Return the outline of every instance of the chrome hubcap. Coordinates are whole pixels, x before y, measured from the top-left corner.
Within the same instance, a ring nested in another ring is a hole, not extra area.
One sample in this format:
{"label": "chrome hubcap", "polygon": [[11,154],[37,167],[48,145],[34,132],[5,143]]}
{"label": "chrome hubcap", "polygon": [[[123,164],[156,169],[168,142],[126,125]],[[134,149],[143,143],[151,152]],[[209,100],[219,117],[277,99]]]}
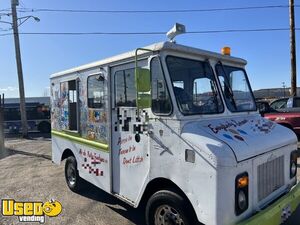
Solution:
{"label": "chrome hubcap", "polygon": [[70,164],[69,163],[67,170],[67,177],[69,184],[73,186],[75,184],[76,180],[76,171],[74,165]]}
{"label": "chrome hubcap", "polygon": [[168,205],[161,205],[163,206],[158,207],[155,213],[154,217],[155,221],[155,225],[183,225],[185,224],[181,216],[176,209]]}

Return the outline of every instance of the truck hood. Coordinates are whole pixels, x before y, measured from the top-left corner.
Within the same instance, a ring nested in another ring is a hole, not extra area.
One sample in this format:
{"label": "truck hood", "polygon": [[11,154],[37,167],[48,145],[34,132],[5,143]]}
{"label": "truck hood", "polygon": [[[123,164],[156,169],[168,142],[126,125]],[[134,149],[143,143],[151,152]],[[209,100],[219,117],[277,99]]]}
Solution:
{"label": "truck hood", "polygon": [[255,115],[253,116],[228,118],[200,121],[195,121],[185,124],[182,130],[182,134],[191,132],[200,134],[204,132],[215,139],[227,144],[233,152],[238,162],[245,160],[250,158],[284,146],[297,143],[297,137],[291,130],[271,121],[261,117],[260,115]]}

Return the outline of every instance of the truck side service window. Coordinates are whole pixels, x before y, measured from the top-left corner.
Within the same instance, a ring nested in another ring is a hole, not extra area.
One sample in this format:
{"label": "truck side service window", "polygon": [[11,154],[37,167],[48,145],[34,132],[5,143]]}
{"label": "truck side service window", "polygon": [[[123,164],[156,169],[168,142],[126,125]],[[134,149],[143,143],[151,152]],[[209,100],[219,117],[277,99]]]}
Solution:
{"label": "truck side service window", "polygon": [[156,57],[151,60],[151,73],[152,93],[152,112],[155,114],[170,114],[172,109],[172,107],[168,90],[165,82],[163,73],[159,58]]}
{"label": "truck side service window", "polygon": [[88,107],[91,108],[103,108],[105,103],[104,98],[104,80],[100,80],[99,77],[99,75],[93,75],[88,77],[88,85],[87,83],[88,91],[87,90],[88,98]]}
{"label": "truck side service window", "polygon": [[68,97],[69,95],[69,130],[76,130],[78,129],[77,124],[78,123],[77,119],[77,87],[76,80],[70,80],[72,81],[68,81],[68,86],[69,92]]}
{"label": "truck side service window", "polygon": [[135,76],[134,69],[126,69],[128,70],[123,70],[115,72],[115,90],[116,106],[121,106],[136,107],[136,93],[135,80]]}
{"label": "truck side service window", "polygon": [[60,120],[64,122],[61,123],[61,129],[65,130],[68,129],[69,129],[69,112],[68,95],[68,83],[67,81],[65,82],[61,82],[60,85],[60,103],[59,101],[60,107]]}

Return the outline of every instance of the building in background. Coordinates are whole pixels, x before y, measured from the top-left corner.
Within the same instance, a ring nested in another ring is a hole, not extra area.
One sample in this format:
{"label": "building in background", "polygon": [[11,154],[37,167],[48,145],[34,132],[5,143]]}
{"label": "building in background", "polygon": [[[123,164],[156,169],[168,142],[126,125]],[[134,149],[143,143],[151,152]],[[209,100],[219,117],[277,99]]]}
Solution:
{"label": "building in background", "polygon": [[[50,106],[50,97],[27,97],[26,99],[26,103],[34,103],[39,102],[37,103],[44,104],[46,106]],[[5,104],[18,103],[20,103],[19,98],[6,98],[5,100]]]}

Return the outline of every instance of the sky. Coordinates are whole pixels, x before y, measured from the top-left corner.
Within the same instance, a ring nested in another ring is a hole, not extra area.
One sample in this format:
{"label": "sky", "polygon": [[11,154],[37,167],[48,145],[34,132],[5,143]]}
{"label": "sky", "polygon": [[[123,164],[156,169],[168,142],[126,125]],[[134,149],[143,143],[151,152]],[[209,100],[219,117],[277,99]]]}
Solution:
{"label": "sky", "polygon": [[[187,31],[239,29],[280,28],[289,28],[289,13],[288,8],[275,8],[271,9],[264,9],[233,11],[174,13],[141,13],[137,14],[87,13],[74,13],[42,12],[18,13],[19,17],[30,15],[39,17],[40,23],[30,19],[19,27],[19,32],[138,32],[167,31],[177,22],[185,25]],[[51,74],[67,69],[115,55],[154,43],[168,40],[165,35],[141,35],[119,36],[104,35],[76,36],[20,35],[20,39],[26,97],[34,97],[43,96],[49,92],[49,78]],[[282,87],[282,82],[290,87],[290,55],[289,30],[272,32],[218,33],[210,34],[184,34],[176,38],[177,43],[211,51],[219,52],[222,47],[227,46],[231,47],[232,56],[241,57],[248,61],[246,68],[253,90],[264,88]],[[107,10],[162,10],[223,8],[274,5],[288,5],[288,0],[249,1],[241,0],[229,0],[225,1],[215,0],[206,1],[192,0],[178,1],[162,0],[153,0],[149,1],[135,0],[128,1],[120,0],[47,0],[20,0],[20,7],[31,8],[66,9]],[[0,93],[4,93],[6,97],[18,97],[18,85],[13,36],[0,36]],[[296,42],[298,61],[297,65],[298,73],[297,86],[300,86],[300,54],[300,32],[296,30]],[[296,27],[300,28],[300,7],[295,7],[295,14]],[[0,9],[10,8],[10,0],[0,0]],[[0,21],[11,21],[10,17],[2,16]],[[0,23],[0,28],[7,29],[7,25]],[[295,4],[300,5],[300,0],[295,0]],[[8,32],[0,29],[0,34]]]}

